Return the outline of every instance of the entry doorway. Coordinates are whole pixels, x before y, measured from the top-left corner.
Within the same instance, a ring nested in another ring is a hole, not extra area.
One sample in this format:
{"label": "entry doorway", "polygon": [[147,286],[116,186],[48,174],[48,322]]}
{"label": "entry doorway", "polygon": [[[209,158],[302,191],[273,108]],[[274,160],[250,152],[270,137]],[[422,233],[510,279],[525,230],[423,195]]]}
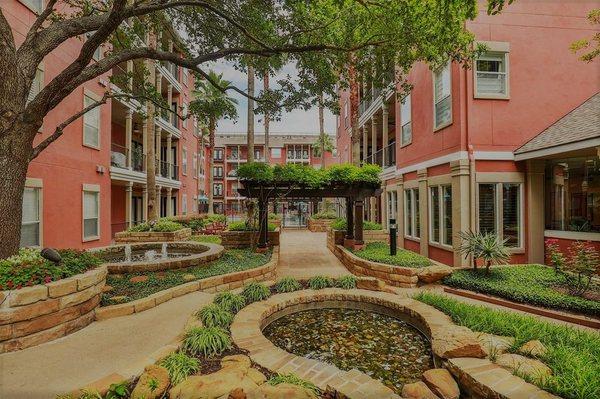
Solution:
{"label": "entry doorway", "polygon": [[288,201],[279,203],[280,207],[283,211],[282,226],[284,227],[299,228],[307,227],[308,219],[310,216],[310,202],[305,200],[288,200]]}

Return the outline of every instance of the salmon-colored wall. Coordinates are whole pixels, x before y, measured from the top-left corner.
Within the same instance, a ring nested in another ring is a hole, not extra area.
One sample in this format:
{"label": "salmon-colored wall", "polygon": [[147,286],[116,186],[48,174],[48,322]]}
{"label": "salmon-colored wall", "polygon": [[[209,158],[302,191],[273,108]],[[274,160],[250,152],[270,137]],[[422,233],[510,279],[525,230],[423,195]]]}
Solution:
{"label": "salmon-colored wall", "polygon": [[450,266],[454,266],[453,252],[449,250],[443,249],[435,246],[429,245],[428,248],[429,253],[429,257],[434,260]]}
{"label": "salmon-colored wall", "polygon": [[420,253],[420,243],[411,239],[405,237],[404,240],[404,248],[411,251],[416,253]]}

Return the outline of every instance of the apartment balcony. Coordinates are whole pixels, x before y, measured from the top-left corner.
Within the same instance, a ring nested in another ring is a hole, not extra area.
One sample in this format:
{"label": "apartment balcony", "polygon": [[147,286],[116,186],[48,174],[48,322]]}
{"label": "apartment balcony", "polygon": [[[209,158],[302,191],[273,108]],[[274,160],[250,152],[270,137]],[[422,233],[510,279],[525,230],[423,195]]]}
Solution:
{"label": "apartment balcony", "polygon": [[388,99],[395,91],[395,73],[389,73],[384,78],[383,86],[379,87],[372,85],[370,89],[365,92],[362,99],[359,104],[358,110],[359,120],[359,124],[362,125],[369,118],[382,106],[384,101]]}
{"label": "apartment balcony", "polygon": [[161,61],[156,64],[157,69],[160,73],[167,81],[172,86],[174,90],[180,93],[182,92],[182,86],[179,80],[179,67],[176,65],[168,61]]}
{"label": "apartment balcony", "polygon": [[[362,164],[375,164],[380,166],[384,170],[395,167],[396,165],[396,143],[394,142],[384,148],[380,149],[373,154],[368,155]],[[385,155],[385,162],[384,159],[384,153]]]}
{"label": "apartment balcony", "polygon": [[167,179],[179,181],[179,168],[177,164],[171,163],[165,161],[161,161],[160,164],[160,176]]}
{"label": "apartment balcony", "polygon": [[[136,182],[145,182],[146,176],[146,156],[139,150],[134,149],[132,150],[118,144],[112,142],[111,147],[111,178],[114,180],[120,180]],[[129,161],[130,151],[131,153],[131,157]]]}

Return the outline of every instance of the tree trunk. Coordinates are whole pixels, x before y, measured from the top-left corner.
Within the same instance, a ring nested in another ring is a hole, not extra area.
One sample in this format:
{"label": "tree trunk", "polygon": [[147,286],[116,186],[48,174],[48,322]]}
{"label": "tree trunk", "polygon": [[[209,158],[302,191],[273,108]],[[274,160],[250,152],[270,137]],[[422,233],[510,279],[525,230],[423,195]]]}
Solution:
{"label": "tree trunk", "polygon": [[0,131],[0,259],[8,257],[17,253],[20,245],[23,195],[30,156],[32,151],[31,145],[26,138],[30,136],[26,131],[32,129],[37,131],[37,127],[29,127],[17,124],[12,129]]}
{"label": "tree trunk", "polygon": [[[319,97],[318,113],[319,123],[319,134],[321,147],[320,152],[321,150],[321,169],[325,168],[325,143],[324,120],[323,93],[321,93]],[[327,198],[322,198],[321,211],[326,213]]]}
{"label": "tree trunk", "polygon": [[213,174],[214,158],[214,154],[213,154],[215,142],[215,133],[216,125],[215,121],[212,117],[209,122],[209,146],[210,150],[208,166],[209,185],[208,196],[208,214],[213,214],[214,212],[213,186],[214,178]]}
{"label": "tree trunk", "polygon": [[360,141],[358,125],[358,110],[359,102],[358,83],[355,66],[351,64],[349,67],[350,112],[351,134],[351,141],[352,145],[351,152],[351,162],[355,165],[360,165]]}
{"label": "tree trunk", "polygon": [[[265,161],[268,165],[270,161],[269,136],[269,131],[270,117],[268,112],[265,112],[264,117],[264,155]],[[269,89],[269,75],[266,71],[263,76],[264,91],[267,92]]]}
{"label": "tree trunk", "polygon": [[[248,113],[247,122],[247,152],[248,150],[247,158],[248,162],[254,162],[254,100],[248,98],[247,115]],[[254,97],[254,67],[248,66],[247,76],[248,82],[248,95]]]}

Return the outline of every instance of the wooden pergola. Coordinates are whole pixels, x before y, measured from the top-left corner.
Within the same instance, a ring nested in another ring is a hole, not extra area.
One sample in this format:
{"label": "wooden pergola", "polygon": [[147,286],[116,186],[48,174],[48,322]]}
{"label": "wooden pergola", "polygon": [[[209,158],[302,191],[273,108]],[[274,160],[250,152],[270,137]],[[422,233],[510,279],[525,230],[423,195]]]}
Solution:
{"label": "wooden pergola", "polygon": [[253,181],[242,181],[243,187],[238,189],[238,193],[244,197],[257,199],[259,212],[259,235],[258,248],[266,248],[268,244],[268,204],[271,199],[278,198],[345,198],[346,204],[346,214],[347,226],[345,239],[353,241],[357,244],[363,244],[363,220],[364,198],[380,195],[382,190],[378,185],[363,183],[339,185],[339,184],[325,186],[318,188],[301,187],[294,183],[265,183]]}

